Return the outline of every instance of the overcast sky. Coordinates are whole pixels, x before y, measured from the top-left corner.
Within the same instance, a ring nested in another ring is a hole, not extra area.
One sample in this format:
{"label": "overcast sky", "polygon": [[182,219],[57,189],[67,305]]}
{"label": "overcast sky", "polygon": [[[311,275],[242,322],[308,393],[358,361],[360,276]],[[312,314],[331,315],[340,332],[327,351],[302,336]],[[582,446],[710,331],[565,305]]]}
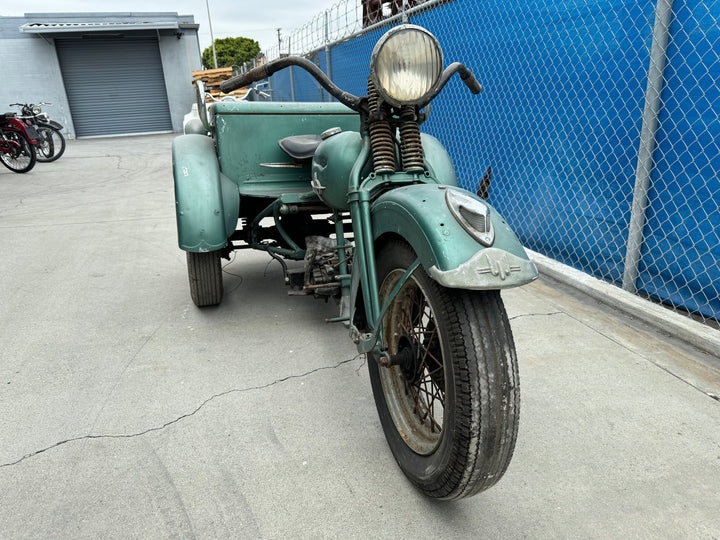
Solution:
{"label": "overcast sky", "polygon": [[[207,0],[210,10],[214,38],[245,36],[254,39],[260,43],[261,48],[265,49],[277,44],[277,28],[282,28],[285,33],[301,26],[332,5],[336,0],[275,0],[270,2],[237,0]],[[199,25],[199,35],[201,50],[211,44],[206,0],[23,0],[19,2],[3,1],[0,16],[17,16],[25,13],[70,12],[174,12],[180,14],[192,14]]]}

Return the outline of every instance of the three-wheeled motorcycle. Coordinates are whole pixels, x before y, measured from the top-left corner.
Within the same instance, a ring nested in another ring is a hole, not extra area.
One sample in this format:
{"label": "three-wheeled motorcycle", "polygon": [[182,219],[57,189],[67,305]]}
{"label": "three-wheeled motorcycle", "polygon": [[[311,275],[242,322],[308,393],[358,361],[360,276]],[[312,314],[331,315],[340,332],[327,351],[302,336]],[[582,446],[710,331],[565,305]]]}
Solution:
{"label": "three-wheeled motorcycle", "polygon": [[[423,492],[433,498],[454,499],[472,495],[496,484],[509,465],[517,437],[520,398],[516,353],[500,290],[529,283],[539,274],[508,224],[486,200],[488,184],[478,174],[479,195],[460,188],[450,156],[438,139],[419,131],[432,101],[456,72],[474,94],[482,91],[475,77],[464,65],[455,62],[443,70],[443,55],[437,39],[424,28],[407,24],[390,29],[376,44],[371,58],[367,97],[357,97],[339,89],[313,62],[301,57],[282,57],[222,83],[225,92],[263,80],[291,65],[307,70],[338,103],[215,102],[207,113],[202,88],[198,88],[200,118],[195,132],[177,137],[172,145],[179,247],[186,252],[191,296],[197,306],[219,305],[223,294],[221,259],[242,248],[262,250],[282,262],[290,292],[337,300],[339,315],[328,322],[344,323],[359,352],[366,354],[375,402],[390,449],[404,473]],[[303,261],[290,268],[286,261]]]}

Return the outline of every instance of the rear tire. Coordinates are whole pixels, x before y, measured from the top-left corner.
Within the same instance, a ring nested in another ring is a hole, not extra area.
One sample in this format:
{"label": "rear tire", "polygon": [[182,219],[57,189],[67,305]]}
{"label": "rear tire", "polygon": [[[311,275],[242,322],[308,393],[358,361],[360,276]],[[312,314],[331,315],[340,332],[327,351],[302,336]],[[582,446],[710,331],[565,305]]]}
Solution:
{"label": "rear tire", "polygon": [[20,150],[16,152],[10,153],[0,152],[0,160],[10,170],[17,173],[24,173],[29,171],[36,165],[36,155],[34,146],[29,143],[22,134],[16,131],[9,130],[4,132],[7,139],[17,142],[20,146]]}
{"label": "rear tire", "polygon": [[201,307],[212,306],[220,304],[223,296],[223,292],[222,271],[220,259],[220,251],[212,251],[199,253],[191,252],[187,252],[187,265],[191,297],[196,306]]}
{"label": "rear tire", "polygon": [[[373,393],[383,429],[393,455],[406,476],[426,495],[440,499],[456,499],[473,495],[494,485],[506,471],[512,456],[517,436],[520,402],[517,362],[510,325],[498,291],[474,291],[446,288],[438,285],[419,266],[394,299],[383,318],[383,335],[394,366],[382,367],[375,361],[368,362]],[[390,242],[378,253],[377,264],[381,306],[404,272],[417,258],[406,242]]]}

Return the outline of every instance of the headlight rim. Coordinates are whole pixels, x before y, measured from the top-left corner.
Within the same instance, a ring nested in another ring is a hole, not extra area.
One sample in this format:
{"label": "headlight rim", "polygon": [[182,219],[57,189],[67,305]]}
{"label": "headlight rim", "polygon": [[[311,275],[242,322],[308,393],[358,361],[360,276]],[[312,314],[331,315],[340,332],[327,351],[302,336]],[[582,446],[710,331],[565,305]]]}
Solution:
{"label": "headlight rim", "polygon": [[[375,45],[372,53],[370,65],[370,75],[376,89],[382,100],[394,106],[399,107],[407,105],[416,105],[421,103],[429,96],[433,95],[441,78],[444,64],[444,55],[438,39],[435,35],[425,28],[417,25],[409,24],[403,24],[395,27],[386,32],[378,41]],[[423,33],[430,37],[438,53],[439,63],[440,68],[433,82],[425,93],[420,97],[410,101],[405,101],[397,100],[385,90],[381,83],[377,71],[377,59],[381,50],[391,38],[400,33],[409,30],[418,31]]]}

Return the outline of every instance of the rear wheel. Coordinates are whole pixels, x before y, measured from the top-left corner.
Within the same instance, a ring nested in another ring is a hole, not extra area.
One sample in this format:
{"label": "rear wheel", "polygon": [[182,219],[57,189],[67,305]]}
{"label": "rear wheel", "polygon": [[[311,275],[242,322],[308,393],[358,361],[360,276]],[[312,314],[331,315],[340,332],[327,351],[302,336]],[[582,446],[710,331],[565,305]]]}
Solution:
{"label": "rear wheel", "polygon": [[10,141],[16,142],[19,146],[13,145],[13,149],[9,152],[0,151],[0,161],[9,169],[17,173],[24,173],[29,171],[36,165],[36,155],[34,147],[29,143],[21,133],[14,131],[4,131],[5,137]]}
{"label": "rear wheel", "polygon": [[199,253],[191,252],[187,252],[187,265],[191,297],[196,306],[201,307],[212,306],[220,304],[223,294],[222,271],[220,259],[220,251],[212,251]]}
{"label": "rear wheel", "polygon": [[42,162],[51,162],[56,160],[61,157],[65,150],[66,144],[64,137],[59,131],[49,127],[43,126],[37,126],[38,136],[36,148],[37,157],[37,161]]}
{"label": "rear wheel", "polygon": [[[520,398],[516,356],[510,326],[498,291],[473,291],[444,288],[435,282],[419,267],[410,277],[389,306],[383,321],[383,334],[393,366],[384,368],[374,361],[368,363],[373,391],[382,426],[393,455],[408,478],[429,497],[444,499],[455,499],[475,494],[494,485],[506,471],[513,453],[518,430]],[[405,242],[392,242],[379,252],[377,261],[381,306],[405,271],[417,257]]]}

